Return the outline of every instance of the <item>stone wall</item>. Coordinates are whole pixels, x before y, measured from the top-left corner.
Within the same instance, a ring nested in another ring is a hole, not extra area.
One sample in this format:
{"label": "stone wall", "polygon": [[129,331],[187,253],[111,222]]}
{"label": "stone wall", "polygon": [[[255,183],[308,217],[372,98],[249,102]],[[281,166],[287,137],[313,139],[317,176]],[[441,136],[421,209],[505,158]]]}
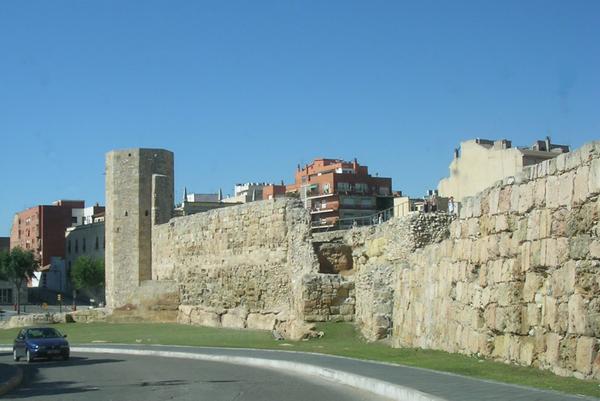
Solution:
{"label": "stone wall", "polygon": [[450,224],[450,239],[415,250],[399,270],[395,287],[393,345],[439,349],[494,358],[501,361],[548,369],[560,375],[573,375],[580,378],[600,378],[600,358],[597,359],[600,330],[600,246],[598,217],[600,213],[600,143],[596,142],[573,152],[525,169],[520,175],[505,179],[465,202],[459,219]]}
{"label": "stone wall", "polygon": [[106,205],[105,230],[106,246],[105,253],[106,297],[107,305],[113,309],[131,303],[131,290],[140,286],[141,282],[151,279],[151,236],[152,218],[166,220],[170,218],[173,201],[173,153],[162,149],[135,149],[110,151],[106,156],[106,179],[105,183]]}
{"label": "stone wall", "polygon": [[307,213],[297,200],[271,200],[251,203],[172,219],[166,224],[155,226],[153,233],[153,280],[173,280],[179,284],[181,300],[179,321],[204,325],[243,328],[271,328],[291,320],[303,320],[303,274],[318,272],[316,256],[308,240],[309,230]]}
{"label": "stone wall", "polygon": [[308,322],[329,321],[353,321],[355,310],[355,297],[354,282],[338,274],[307,274],[303,276],[302,288],[303,312],[304,320]]}
{"label": "stone wall", "polygon": [[356,289],[356,309],[355,320],[365,338],[372,341],[384,338],[391,334],[393,319],[394,282],[396,272],[401,269],[407,259],[415,250],[423,247],[428,244],[438,242],[446,238],[449,234],[448,227],[454,216],[443,213],[414,213],[407,216],[392,219],[377,226],[350,230],[346,235],[346,241],[353,247],[353,255],[356,272],[354,278]]}
{"label": "stone wall", "polygon": [[[375,226],[354,228],[350,230],[314,234],[313,239],[322,270],[339,272],[339,275],[329,275],[339,281],[342,287],[328,286],[328,288],[352,288],[347,292],[348,297],[344,298],[345,292],[336,296],[322,295],[323,291],[310,285],[306,286],[307,296],[310,296],[310,306],[316,305],[315,311],[306,315],[315,320],[354,320],[365,339],[372,341],[388,337],[391,333],[393,318],[394,281],[396,272],[402,268],[409,256],[417,249],[429,244],[439,242],[449,236],[449,224],[455,217],[444,213],[432,213],[428,214],[414,213],[407,216],[392,219]],[[348,249],[351,254],[351,261],[347,260]],[[342,316],[336,316],[337,311],[343,311]],[[342,299],[346,300],[339,305]]]}

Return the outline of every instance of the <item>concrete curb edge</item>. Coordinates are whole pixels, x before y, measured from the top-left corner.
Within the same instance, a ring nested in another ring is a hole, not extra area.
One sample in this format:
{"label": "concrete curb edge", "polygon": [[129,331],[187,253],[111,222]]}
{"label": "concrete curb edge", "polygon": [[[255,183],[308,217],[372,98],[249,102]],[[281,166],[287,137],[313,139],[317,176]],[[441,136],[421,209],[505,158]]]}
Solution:
{"label": "concrete curb edge", "polygon": [[355,374],[308,364],[262,358],[216,355],[168,351],[140,350],[131,349],[113,348],[72,347],[71,352],[121,354],[154,356],[191,359],[227,363],[263,368],[267,368],[299,373],[346,385],[381,396],[402,401],[446,401],[445,399],[407,387]]}

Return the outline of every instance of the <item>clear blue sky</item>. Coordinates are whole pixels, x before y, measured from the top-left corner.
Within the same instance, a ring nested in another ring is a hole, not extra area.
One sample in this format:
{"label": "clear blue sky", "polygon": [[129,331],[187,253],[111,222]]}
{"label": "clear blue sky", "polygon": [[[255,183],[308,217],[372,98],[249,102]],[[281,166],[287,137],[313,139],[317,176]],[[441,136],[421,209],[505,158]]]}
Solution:
{"label": "clear blue sky", "polygon": [[594,1],[284,1],[41,1],[0,1],[0,173],[3,181],[0,196],[0,235],[8,235],[14,212],[61,198],[81,198],[89,204],[104,201],[104,154],[111,149],[129,147],[161,147],[175,151],[177,199],[185,184],[191,192],[231,192],[235,182],[292,180],[295,166],[317,157],[357,158],[374,172],[393,178],[394,188],[416,196],[433,187],[446,174],[453,150],[462,140],[474,138],[508,138],[520,146],[550,134],[555,142],[577,146],[600,137],[600,1]]}

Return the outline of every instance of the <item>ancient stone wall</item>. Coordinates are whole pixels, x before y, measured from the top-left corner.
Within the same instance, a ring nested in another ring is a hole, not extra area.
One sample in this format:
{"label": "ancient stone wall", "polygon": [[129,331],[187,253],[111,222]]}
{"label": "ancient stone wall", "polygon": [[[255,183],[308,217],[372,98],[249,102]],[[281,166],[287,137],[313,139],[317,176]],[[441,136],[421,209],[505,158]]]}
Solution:
{"label": "ancient stone wall", "polygon": [[600,143],[598,142],[526,169],[518,176],[505,179],[465,202],[459,219],[450,224],[450,239],[413,251],[399,270],[395,288],[393,341],[395,346],[430,348],[494,358],[502,361],[548,369],[558,374],[600,378],[600,361],[597,357],[600,332],[600,227],[598,223],[600,182]]}
{"label": "ancient stone wall", "polygon": [[[355,285],[355,320],[363,336],[370,341],[385,338],[391,334],[393,319],[394,282],[396,272],[400,270],[410,255],[417,249],[431,243],[435,243],[447,238],[449,234],[448,227],[454,216],[443,213],[433,213],[427,214],[415,213],[404,217],[392,219],[376,226],[356,228],[345,231],[342,238],[333,239],[337,234],[329,234],[329,241],[343,242],[351,247],[353,260],[353,275],[346,275]],[[327,240],[327,234],[316,237],[323,241]]]}
{"label": "ancient stone wall", "polygon": [[[105,254],[106,286],[106,300],[108,306],[117,308],[130,303],[132,289],[138,288],[143,281],[151,279],[151,241],[152,213],[168,220],[173,204],[173,153],[162,149],[136,149],[110,151],[106,156],[106,207],[105,230],[106,245]],[[157,180],[152,174],[160,174],[159,189],[156,185]]]}
{"label": "ancient stone wall", "polygon": [[303,320],[302,279],[304,274],[317,271],[316,256],[308,240],[309,231],[307,215],[301,204],[292,200],[271,200],[251,203],[173,219],[166,224],[155,226],[153,233],[153,275],[155,280],[173,280],[179,284],[181,299],[179,318],[181,322],[202,324],[211,326],[263,328],[271,329],[279,323],[297,319]]}

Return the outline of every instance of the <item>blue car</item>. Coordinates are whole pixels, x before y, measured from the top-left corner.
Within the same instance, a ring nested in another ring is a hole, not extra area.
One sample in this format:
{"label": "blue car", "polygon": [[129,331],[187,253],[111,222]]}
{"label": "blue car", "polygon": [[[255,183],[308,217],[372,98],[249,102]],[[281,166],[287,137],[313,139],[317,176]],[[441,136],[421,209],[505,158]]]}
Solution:
{"label": "blue car", "polygon": [[70,354],[70,349],[69,344],[65,338],[67,337],[54,328],[46,327],[37,327],[33,328],[26,328],[21,330],[14,342],[13,349],[13,359],[18,362],[23,356],[28,363],[37,358],[61,358],[68,361]]}

